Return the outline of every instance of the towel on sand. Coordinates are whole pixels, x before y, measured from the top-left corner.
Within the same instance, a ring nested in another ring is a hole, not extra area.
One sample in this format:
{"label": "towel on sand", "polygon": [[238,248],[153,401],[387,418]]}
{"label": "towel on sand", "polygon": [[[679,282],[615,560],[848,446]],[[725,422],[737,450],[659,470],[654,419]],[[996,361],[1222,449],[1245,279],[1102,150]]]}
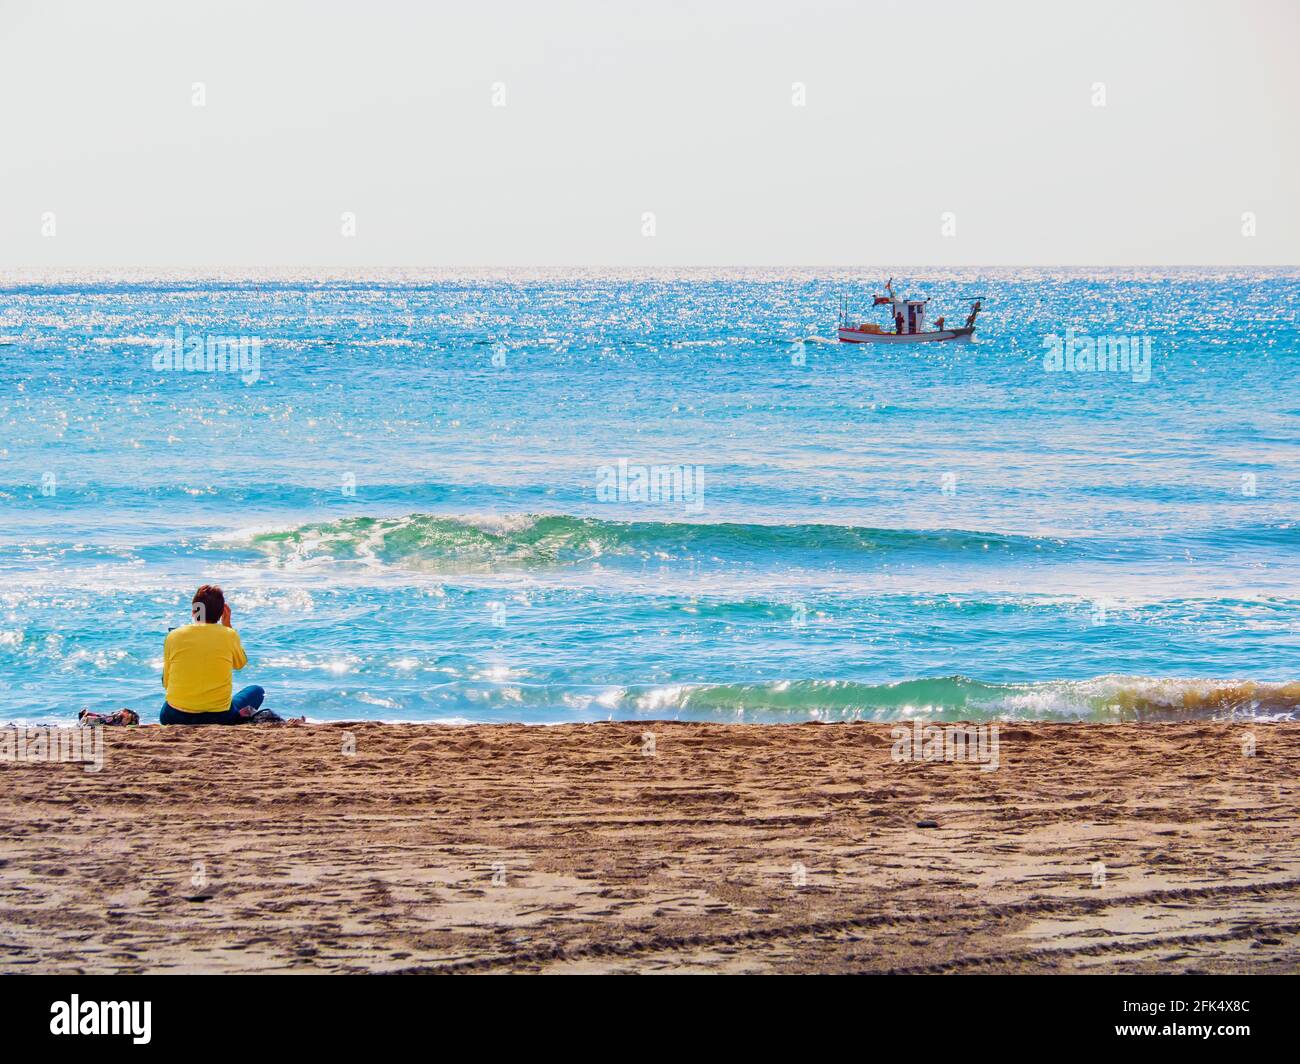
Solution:
{"label": "towel on sand", "polygon": [[128,726],[139,725],[139,716],[133,711],[125,708],[111,713],[99,713],[83,709],[79,714],[79,725],[84,727],[103,726]]}

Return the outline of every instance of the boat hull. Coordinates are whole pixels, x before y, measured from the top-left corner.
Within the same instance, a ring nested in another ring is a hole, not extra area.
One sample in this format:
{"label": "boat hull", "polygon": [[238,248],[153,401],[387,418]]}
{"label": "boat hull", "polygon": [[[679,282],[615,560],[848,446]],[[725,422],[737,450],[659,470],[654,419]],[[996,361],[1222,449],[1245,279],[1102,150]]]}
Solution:
{"label": "boat hull", "polygon": [[939,342],[970,342],[975,328],[971,327],[910,334],[861,332],[855,329],[838,329],[838,337],[841,342],[852,343],[883,344],[913,344]]}

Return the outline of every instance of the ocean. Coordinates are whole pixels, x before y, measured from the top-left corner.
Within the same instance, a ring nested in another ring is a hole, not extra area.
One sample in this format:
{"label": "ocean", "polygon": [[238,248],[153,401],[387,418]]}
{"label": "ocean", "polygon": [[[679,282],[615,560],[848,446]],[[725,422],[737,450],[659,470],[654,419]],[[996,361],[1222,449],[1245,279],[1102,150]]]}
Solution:
{"label": "ocean", "polygon": [[1157,720],[1297,717],[1300,697],[1300,273],[1294,270],[931,270],[895,277],[895,288],[959,323],[974,296],[986,297],[972,344],[857,346],[834,341],[841,297],[870,321],[876,271],[482,272],[317,277],[3,276],[0,297],[0,720],[72,724],[79,709],[135,708],[148,723],[158,719],[162,641],[201,582],[223,585],[251,662],[236,681],[264,685],[269,709],[310,719],[525,723],[618,719],[778,722],[913,719]]}

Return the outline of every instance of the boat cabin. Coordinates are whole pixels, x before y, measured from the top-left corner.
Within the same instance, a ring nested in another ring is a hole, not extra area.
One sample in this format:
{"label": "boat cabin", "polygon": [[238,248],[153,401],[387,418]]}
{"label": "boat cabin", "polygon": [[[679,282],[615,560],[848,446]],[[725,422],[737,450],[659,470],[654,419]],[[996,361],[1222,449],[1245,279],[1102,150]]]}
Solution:
{"label": "boat cabin", "polygon": [[921,333],[925,331],[925,308],[929,300],[905,300],[896,298],[888,301],[891,313],[891,324],[897,324],[899,314],[902,318],[901,333],[908,334]]}

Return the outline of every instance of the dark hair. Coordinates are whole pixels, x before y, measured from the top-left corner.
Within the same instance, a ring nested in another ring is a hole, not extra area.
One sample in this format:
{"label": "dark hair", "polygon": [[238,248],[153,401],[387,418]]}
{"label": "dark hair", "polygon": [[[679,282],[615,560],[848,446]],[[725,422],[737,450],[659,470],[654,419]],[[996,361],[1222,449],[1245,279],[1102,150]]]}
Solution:
{"label": "dark hair", "polygon": [[225,607],[224,593],[221,587],[216,585],[203,585],[197,589],[192,600],[192,617],[196,623],[218,623],[222,618]]}

